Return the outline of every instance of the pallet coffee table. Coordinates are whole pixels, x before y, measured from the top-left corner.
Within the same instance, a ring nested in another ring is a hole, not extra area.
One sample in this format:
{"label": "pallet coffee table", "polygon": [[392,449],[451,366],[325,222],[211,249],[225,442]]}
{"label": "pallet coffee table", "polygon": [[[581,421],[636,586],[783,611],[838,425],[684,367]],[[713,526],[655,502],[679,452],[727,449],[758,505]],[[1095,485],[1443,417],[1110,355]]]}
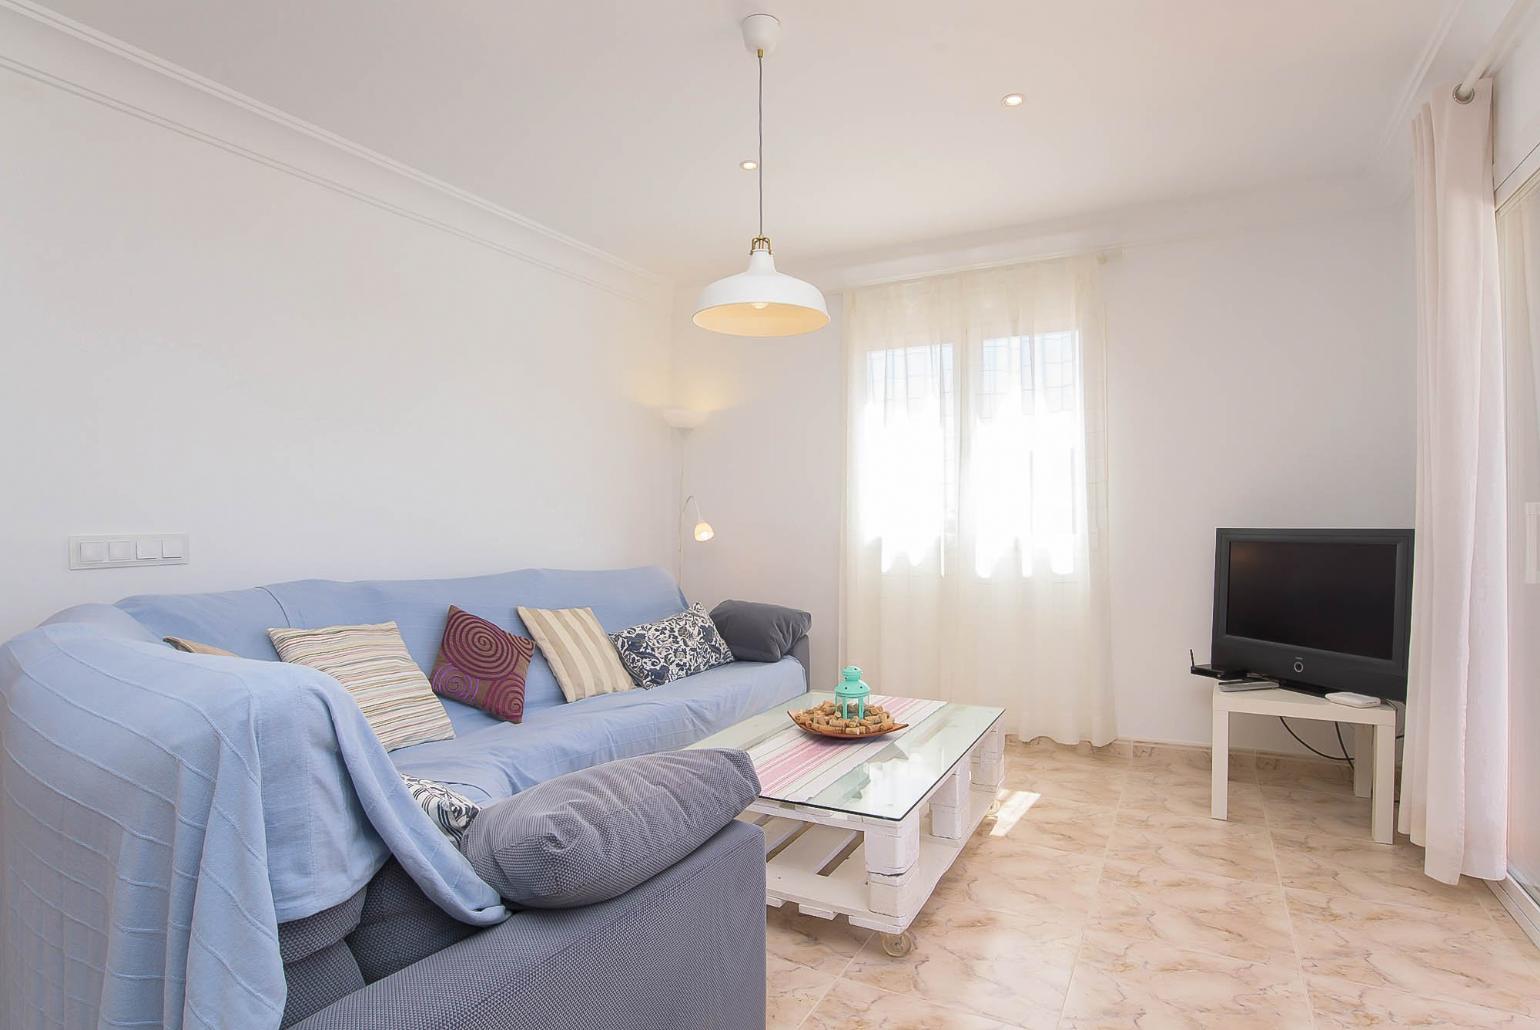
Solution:
{"label": "pallet coffee table", "polygon": [[809,693],[737,724],[693,746],[737,748],[750,754],[761,782],[761,795],[741,817],[763,827],[767,849],[766,903],[773,907],[794,901],[803,913],[828,919],[843,912],[853,925],[881,931],[883,948],[894,957],[907,953],[914,943],[908,927],[994,802],[1003,771],[1002,709],[909,698],[871,696],[909,728],[881,738],[840,740],[810,735],[793,724],[786,714],[833,698],[830,693]]}

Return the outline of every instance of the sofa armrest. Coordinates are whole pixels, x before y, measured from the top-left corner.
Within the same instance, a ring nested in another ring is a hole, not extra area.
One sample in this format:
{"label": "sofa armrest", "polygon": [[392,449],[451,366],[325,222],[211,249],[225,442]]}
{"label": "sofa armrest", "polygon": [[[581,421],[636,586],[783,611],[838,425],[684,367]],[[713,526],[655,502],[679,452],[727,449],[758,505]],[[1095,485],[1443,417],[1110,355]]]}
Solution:
{"label": "sofa armrest", "polygon": [[804,633],[792,646],[789,652],[801,665],[804,671],[804,678],[808,681],[810,690],[810,636]]}
{"label": "sofa armrest", "polygon": [[537,1030],[557,1026],[588,1030],[668,1030],[679,1027],[760,1030],[765,1018],[764,834],[755,825],[735,820],[683,860],[627,893],[606,902],[576,909],[525,911],[361,989],[296,1024],[295,1030],[350,1030],[386,1026],[396,1030]]}

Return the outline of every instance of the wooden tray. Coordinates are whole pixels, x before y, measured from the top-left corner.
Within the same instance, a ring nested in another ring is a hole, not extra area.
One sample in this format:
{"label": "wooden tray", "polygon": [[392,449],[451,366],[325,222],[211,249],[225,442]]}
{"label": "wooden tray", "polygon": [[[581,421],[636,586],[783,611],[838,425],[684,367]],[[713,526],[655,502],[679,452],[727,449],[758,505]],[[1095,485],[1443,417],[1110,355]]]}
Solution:
{"label": "wooden tray", "polygon": [[885,730],[854,735],[847,734],[838,730],[820,728],[797,722],[795,718],[796,713],[788,711],[788,715],[799,728],[806,732],[829,738],[852,741],[871,740],[908,728],[908,724],[896,724]]}

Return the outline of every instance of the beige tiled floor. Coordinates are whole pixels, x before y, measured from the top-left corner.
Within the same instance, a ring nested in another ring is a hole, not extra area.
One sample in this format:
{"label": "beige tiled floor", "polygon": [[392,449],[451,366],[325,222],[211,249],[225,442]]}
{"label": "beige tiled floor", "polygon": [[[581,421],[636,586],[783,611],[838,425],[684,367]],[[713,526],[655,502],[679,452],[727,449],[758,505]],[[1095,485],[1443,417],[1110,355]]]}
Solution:
{"label": "beige tiled floor", "polygon": [[970,842],[913,926],[917,946],[904,959],[889,958],[868,931],[799,914],[791,907],[769,911],[769,1027],[817,1030],[894,1028],[1103,1027],[1540,1027],[1540,953],[1519,932],[1483,884],[1472,881],[1451,888],[1421,875],[1421,852],[1403,840],[1389,847],[1368,840],[1368,803],[1353,796],[1346,767],[1323,761],[1232,755],[1229,822],[1208,819],[1208,754],[1201,750],[1121,745],[1100,749],[1010,743],[1001,807]]}

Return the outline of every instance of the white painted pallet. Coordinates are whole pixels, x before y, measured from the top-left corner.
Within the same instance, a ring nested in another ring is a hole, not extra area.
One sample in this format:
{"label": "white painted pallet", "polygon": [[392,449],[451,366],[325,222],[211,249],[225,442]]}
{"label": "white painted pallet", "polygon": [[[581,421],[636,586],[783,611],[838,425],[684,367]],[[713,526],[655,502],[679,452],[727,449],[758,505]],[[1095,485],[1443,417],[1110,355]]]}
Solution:
{"label": "white painted pallet", "polygon": [[1003,742],[997,722],[902,821],[887,820],[762,799],[740,817],[760,825],[767,836],[766,898],[772,908],[793,901],[802,913],[828,919],[843,913],[853,925],[896,935],[902,935],[993,805],[1001,778]]}

